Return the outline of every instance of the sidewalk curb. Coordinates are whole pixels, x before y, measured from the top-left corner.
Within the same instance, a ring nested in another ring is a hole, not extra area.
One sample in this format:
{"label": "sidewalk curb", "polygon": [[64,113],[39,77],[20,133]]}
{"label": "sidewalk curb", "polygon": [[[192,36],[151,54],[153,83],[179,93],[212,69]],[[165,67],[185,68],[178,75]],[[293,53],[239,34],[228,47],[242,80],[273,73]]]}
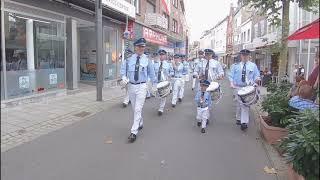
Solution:
{"label": "sidewalk curb", "polygon": [[259,109],[259,105],[257,104],[255,105],[254,105],[252,109],[254,117],[254,121],[256,128],[257,133],[259,136],[261,140],[261,144],[266,154],[268,160],[270,164],[277,172],[275,175],[276,179],[279,180],[287,180],[288,178],[287,170],[287,166],[285,162],[284,158],[281,157],[275,148],[271,145],[270,145],[265,141],[260,129],[260,126],[259,115],[261,111]]}

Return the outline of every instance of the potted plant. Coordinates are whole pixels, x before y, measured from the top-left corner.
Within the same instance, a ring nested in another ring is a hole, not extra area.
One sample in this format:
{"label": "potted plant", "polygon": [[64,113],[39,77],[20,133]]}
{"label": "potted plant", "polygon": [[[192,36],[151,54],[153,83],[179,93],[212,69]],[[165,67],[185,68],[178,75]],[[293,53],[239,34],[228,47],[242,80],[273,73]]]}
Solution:
{"label": "potted plant", "polygon": [[302,176],[307,180],[318,180],[319,178],[319,143],[319,110],[314,111],[310,110],[305,110],[296,115],[288,121],[291,123],[286,127],[289,131],[288,136],[281,142],[280,146],[285,152],[284,156],[289,164],[289,177],[293,180],[299,179],[303,179]]}
{"label": "potted plant", "polygon": [[269,144],[277,144],[282,138],[286,136],[288,132],[285,128],[289,122],[288,120],[293,113],[289,107],[288,103],[289,99],[288,95],[290,88],[290,84],[285,82],[281,82],[280,84],[276,84],[272,83],[267,86],[268,94],[264,98],[262,102],[262,110],[268,113],[268,116],[260,116],[260,128],[263,135],[266,140]]}

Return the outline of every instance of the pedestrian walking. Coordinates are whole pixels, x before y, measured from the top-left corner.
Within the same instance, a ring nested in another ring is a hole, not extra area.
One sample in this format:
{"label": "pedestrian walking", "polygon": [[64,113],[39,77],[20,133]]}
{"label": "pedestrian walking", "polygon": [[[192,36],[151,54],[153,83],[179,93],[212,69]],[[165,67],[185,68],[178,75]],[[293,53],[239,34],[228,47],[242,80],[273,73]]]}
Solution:
{"label": "pedestrian walking", "polygon": [[200,90],[196,92],[195,100],[197,107],[197,116],[196,114],[197,126],[200,127],[201,125],[201,132],[204,133],[205,133],[205,129],[208,123],[209,117],[210,119],[210,114],[209,110],[212,104],[212,101],[210,92],[208,92],[205,90],[209,87],[210,83],[209,81],[205,80],[201,80],[200,83]]}
{"label": "pedestrian walking", "polygon": [[174,57],[174,59],[172,63],[172,70],[170,74],[172,77],[173,90],[172,101],[172,107],[175,107],[176,105],[177,99],[179,98],[180,103],[182,100],[182,94],[180,93],[182,85],[182,75],[184,70],[185,72],[185,67],[182,63],[179,54],[175,54]]}
{"label": "pedestrian walking", "polygon": [[[235,90],[235,94],[238,94],[237,93],[241,87],[245,87],[251,85],[258,86],[260,79],[260,73],[256,65],[256,64],[249,60],[250,51],[246,49],[244,49],[240,51],[240,58],[241,62],[238,63],[233,65],[231,69],[229,80],[230,80],[230,86]],[[237,105],[236,114],[236,123],[237,125],[241,125],[241,130],[244,130],[248,128],[249,118],[249,112],[250,106],[242,104],[238,101],[236,101]]]}
{"label": "pedestrian walking", "polygon": [[[167,52],[164,50],[159,50],[158,53],[160,57],[159,61],[158,61],[154,64],[155,74],[157,76],[156,81],[157,85],[162,82],[166,82],[163,87],[161,85],[161,88],[167,88],[167,82],[169,85],[170,72],[172,67],[167,61]],[[166,103],[166,97],[159,97],[160,103],[158,111],[158,115],[160,116],[163,114],[165,105]],[[169,86],[168,88],[170,88]]]}
{"label": "pedestrian walking", "polygon": [[[129,85],[128,83],[129,96],[134,114],[133,123],[130,136],[128,138],[131,143],[135,141],[137,136],[138,131],[143,128],[143,122],[142,111],[144,103],[146,98],[147,90],[147,85],[146,83],[149,77],[153,83],[155,79],[154,67],[152,63],[148,59],[144,52],[146,45],[146,41],[143,37],[134,42],[135,49],[135,53],[128,59],[128,67],[122,65],[120,72],[123,79],[128,79]],[[127,71],[128,78],[125,76]]]}

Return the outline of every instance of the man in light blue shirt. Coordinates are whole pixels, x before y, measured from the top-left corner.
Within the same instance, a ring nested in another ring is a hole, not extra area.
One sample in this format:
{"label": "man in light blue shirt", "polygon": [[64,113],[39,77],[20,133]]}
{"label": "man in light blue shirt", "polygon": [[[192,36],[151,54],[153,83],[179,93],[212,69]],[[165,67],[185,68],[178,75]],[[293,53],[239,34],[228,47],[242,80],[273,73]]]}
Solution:
{"label": "man in light blue shirt", "polygon": [[185,81],[187,81],[187,79],[189,72],[189,64],[186,59],[186,55],[182,54],[180,55],[180,59],[184,67],[182,73],[182,84],[180,90],[178,94],[179,94],[179,102],[182,102],[183,97],[184,97]]}
{"label": "man in light blue shirt", "polygon": [[[156,82],[157,84],[161,82],[167,81],[169,82],[170,71],[172,71],[171,68],[172,68],[168,62],[167,61],[167,53],[166,51],[161,49],[161,50],[158,51],[159,57],[160,55],[160,60],[155,63],[154,66],[156,78]],[[160,116],[163,114],[166,101],[166,97],[161,98],[160,96],[160,106],[158,110],[158,115]]]}
{"label": "man in light blue shirt", "polygon": [[[251,52],[248,50],[244,49],[240,51],[240,57],[241,61],[237,64],[232,65],[229,76],[230,84],[231,88],[235,89],[235,94],[237,94],[238,90],[242,87],[249,86],[247,85],[252,85],[257,86],[260,80],[260,73],[257,67],[253,62],[249,61],[249,56]],[[243,130],[247,129],[249,120],[249,113],[250,107],[242,104],[237,101],[236,123],[237,125],[241,125],[241,130]]]}
{"label": "man in light blue shirt", "polygon": [[192,86],[192,90],[196,89],[194,88],[199,89],[199,81],[197,81],[197,75],[195,75],[195,72],[198,70],[196,69],[199,65],[199,63],[201,63],[204,59],[204,51],[200,50],[198,52],[198,58],[194,59],[193,64],[192,71],[193,75]]}
{"label": "man in light blue shirt", "polygon": [[176,106],[177,98],[179,98],[179,102],[183,101],[182,100],[181,87],[182,87],[183,79],[182,81],[183,72],[186,71],[185,67],[181,61],[180,55],[179,54],[175,54],[174,57],[174,59],[172,63],[172,69],[170,73],[171,77],[172,75],[173,85],[173,92],[172,103],[172,107],[174,107]]}
{"label": "man in light blue shirt", "polygon": [[[151,82],[155,83],[155,74],[153,64],[148,59],[144,52],[146,44],[146,40],[144,38],[140,38],[134,43],[135,49],[135,53],[128,59],[128,63],[127,67],[123,65],[121,67],[120,72],[123,80],[129,82],[128,86],[129,94],[129,98],[131,102],[134,114],[134,121],[131,129],[131,133],[128,138],[131,143],[135,141],[138,131],[142,129],[143,127],[142,109],[146,98],[147,90],[147,85],[146,83],[149,77]],[[127,76],[125,75],[127,71]]]}

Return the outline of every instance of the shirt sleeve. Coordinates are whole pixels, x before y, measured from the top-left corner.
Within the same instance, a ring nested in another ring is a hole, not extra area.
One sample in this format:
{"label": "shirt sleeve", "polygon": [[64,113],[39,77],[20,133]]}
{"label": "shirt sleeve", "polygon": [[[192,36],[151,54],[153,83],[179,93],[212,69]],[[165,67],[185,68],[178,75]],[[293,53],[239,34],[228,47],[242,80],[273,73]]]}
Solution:
{"label": "shirt sleeve", "polygon": [[229,75],[228,77],[230,82],[233,82],[234,77],[235,65],[233,65],[235,64],[231,65]]}
{"label": "shirt sleeve", "polygon": [[221,63],[218,62],[218,72],[219,76],[223,76],[224,75],[224,71],[222,67]]}
{"label": "shirt sleeve", "polygon": [[121,77],[126,76],[127,61],[128,60],[124,60],[121,65],[120,72]]}
{"label": "shirt sleeve", "polygon": [[155,74],[154,66],[152,62],[148,61],[148,66],[147,70],[148,76],[153,83],[157,82],[156,81]]}
{"label": "shirt sleeve", "polygon": [[208,92],[208,106],[211,107],[212,105],[212,99],[210,94]]}
{"label": "shirt sleeve", "polygon": [[196,104],[198,104],[200,99],[200,93],[199,92],[201,91],[198,91],[195,96],[195,100],[194,98]]}

